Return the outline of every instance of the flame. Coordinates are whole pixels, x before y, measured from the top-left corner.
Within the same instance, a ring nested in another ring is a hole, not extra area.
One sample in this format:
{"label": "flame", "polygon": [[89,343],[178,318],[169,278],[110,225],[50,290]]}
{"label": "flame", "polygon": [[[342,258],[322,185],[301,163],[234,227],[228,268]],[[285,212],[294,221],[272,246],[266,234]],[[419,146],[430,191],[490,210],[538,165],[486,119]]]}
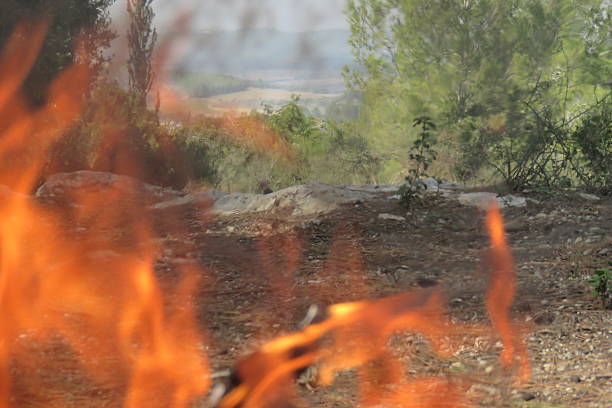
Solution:
{"label": "flame", "polygon": [[[104,192],[75,194],[76,206],[60,211],[41,204],[28,196],[38,178],[49,148],[78,117],[91,78],[86,63],[75,64],[62,72],[50,87],[47,103],[39,109],[30,108],[20,90],[45,37],[47,22],[20,25],[4,47],[0,62],[0,182],[11,186],[14,192],[5,191],[0,202],[0,308],[3,314],[0,324],[0,408],[41,405],[57,407],[70,405],[66,399],[76,382],[85,388],[113,390],[123,407],[187,407],[209,387],[208,366],[203,352],[204,340],[193,311],[192,298],[199,285],[200,271],[189,267],[181,270],[179,282],[163,292],[153,267],[158,249],[153,245],[140,245],[154,238],[141,207],[122,199],[122,186],[114,185]],[[54,369],[61,373],[63,364],[71,365],[74,360],[87,372],[72,376],[70,381],[55,383],[43,373]],[[126,228],[125,219],[130,219],[130,233],[119,242],[111,238],[112,231]],[[67,227],[72,221],[84,231],[78,234]],[[45,354],[44,349],[56,349],[61,351]],[[109,401],[99,400],[100,406]]]}
{"label": "flame", "polygon": [[[433,353],[442,359],[451,356],[467,343],[463,337],[484,333],[487,328],[452,322],[447,318],[445,293],[441,288],[436,287],[401,294],[373,301],[359,301],[335,304],[327,307],[326,318],[322,322],[311,324],[301,331],[274,339],[238,363],[235,374],[239,382],[218,404],[218,408],[251,407],[285,408],[287,400],[296,401],[297,392],[292,389],[292,381],[299,372],[314,364],[319,366],[319,384],[326,385],[333,383],[336,373],[348,369],[356,369],[359,381],[359,406],[418,407],[423,408],[472,406],[466,395],[471,382],[460,378],[430,377],[411,378],[404,374],[404,369],[394,357],[388,343],[389,338],[396,332],[419,333],[426,338]],[[491,255],[493,267],[486,303],[494,331],[501,336],[504,348],[499,360],[504,367],[511,367],[518,360],[518,381],[529,380],[530,370],[526,348],[520,337],[520,331],[511,323],[509,313],[515,290],[515,278],[511,255],[506,243],[502,217],[497,208],[493,207],[488,213],[487,224],[491,241]],[[328,262],[337,274],[342,272],[334,260],[345,256],[353,260],[346,265],[358,266],[347,240],[338,240],[332,247]],[[352,270],[351,282],[359,282],[356,271]]]}
{"label": "flame", "polygon": [[486,297],[486,307],[494,329],[499,333],[504,347],[499,359],[504,366],[510,367],[519,359],[519,381],[526,382],[530,377],[530,369],[525,345],[516,334],[517,330],[510,321],[510,311],[516,291],[516,279],[512,256],[506,241],[503,220],[497,205],[493,204],[487,212],[487,226],[491,242],[490,257],[493,268]]}
{"label": "flame", "polygon": [[[38,178],[48,149],[80,115],[83,95],[91,80],[86,64],[75,64],[60,74],[50,88],[48,102],[36,111],[29,107],[19,90],[38,54],[47,29],[47,22],[19,26],[2,52],[0,62],[0,182],[11,186],[14,192],[0,192],[0,305],[4,317],[0,321],[0,408],[39,406],[60,407],[69,405],[66,396],[77,382],[88,392],[101,389],[115,394],[97,402],[89,395],[85,406],[119,403],[126,408],[155,407],[187,408],[208,391],[210,380],[205,339],[194,312],[194,297],[202,283],[203,270],[192,265],[179,269],[179,279],[173,284],[158,280],[154,266],[160,250],[141,201],[125,200],[126,185],[115,184],[103,192],[77,192],[71,198],[77,205],[60,210],[43,205],[28,196]],[[222,408],[286,407],[288,402],[300,400],[293,381],[298,373],[315,363],[319,368],[319,383],[330,386],[338,372],[351,369],[357,372],[360,406],[419,407],[464,407],[471,404],[466,395],[470,382],[461,378],[407,375],[404,365],[395,358],[388,338],[399,332],[417,333],[426,339],[432,354],[442,360],[454,354],[464,342],[461,337],[484,329],[451,322],[446,311],[446,296],[442,288],[435,287],[373,300],[361,300],[332,304],[324,317],[300,331],[273,339],[237,364],[235,375],[238,381],[218,405]],[[499,360],[507,369],[518,367],[518,380],[527,381],[530,373],[526,347],[509,316],[516,289],[516,279],[499,209],[492,208],[487,215],[492,269],[485,301],[494,333],[500,336],[504,347]],[[349,227],[339,228],[323,273],[334,293],[323,293],[320,300],[357,293],[361,299],[369,296],[363,273],[365,266],[358,247],[348,236],[354,233]],[[303,250],[296,236],[263,239],[260,244],[261,260],[268,276],[276,303],[288,304]],[[230,133],[242,138],[256,148],[291,158],[291,148],[257,118],[221,118],[222,126]],[[63,370],[63,364],[73,364],[78,374],[56,383],[44,373]],[[289,249],[282,265],[275,265],[270,255],[278,246]],[[118,239],[112,235],[129,225],[129,232]],[[118,140],[115,128],[111,126],[109,140]],[[79,236],[66,225],[80,226]]]}

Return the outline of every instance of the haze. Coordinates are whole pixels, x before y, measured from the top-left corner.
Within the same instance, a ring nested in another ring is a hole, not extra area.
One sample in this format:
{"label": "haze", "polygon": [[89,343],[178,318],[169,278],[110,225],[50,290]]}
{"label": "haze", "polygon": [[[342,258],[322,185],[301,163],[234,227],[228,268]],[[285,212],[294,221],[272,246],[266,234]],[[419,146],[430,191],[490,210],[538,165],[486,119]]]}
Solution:
{"label": "haze", "polygon": [[[235,30],[243,28],[271,28],[283,31],[305,31],[331,29],[348,29],[343,12],[346,0],[203,0],[158,0],[153,3],[156,14],[156,25],[161,32],[167,29],[178,13],[188,11],[195,16],[192,25],[193,30]],[[113,7],[112,11],[114,18],[119,16],[125,11],[125,0],[119,0]]]}

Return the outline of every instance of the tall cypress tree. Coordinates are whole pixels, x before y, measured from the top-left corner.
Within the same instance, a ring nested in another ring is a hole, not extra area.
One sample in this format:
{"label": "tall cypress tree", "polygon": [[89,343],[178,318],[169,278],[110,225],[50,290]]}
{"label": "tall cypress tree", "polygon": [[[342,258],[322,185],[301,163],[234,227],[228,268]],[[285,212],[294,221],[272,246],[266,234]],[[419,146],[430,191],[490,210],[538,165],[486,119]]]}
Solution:
{"label": "tall cypress tree", "polygon": [[146,107],[147,96],[152,86],[154,75],[152,64],[152,58],[155,45],[157,38],[157,33],[152,24],[154,16],[151,4],[153,0],[127,0],[127,9],[130,19],[130,25],[128,34],[129,54],[128,64],[129,80],[129,87],[135,102],[140,107]]}

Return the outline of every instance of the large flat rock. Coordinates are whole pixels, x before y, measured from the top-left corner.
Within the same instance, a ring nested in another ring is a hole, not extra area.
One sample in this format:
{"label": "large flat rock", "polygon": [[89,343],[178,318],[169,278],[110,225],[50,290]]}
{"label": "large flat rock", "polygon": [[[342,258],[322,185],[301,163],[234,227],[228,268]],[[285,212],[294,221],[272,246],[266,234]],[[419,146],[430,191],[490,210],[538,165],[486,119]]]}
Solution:
{"label": "large flat rock", "polygon": [[365,200],[374,196],[374,192],[354,190],[344,187],[328,185],[323,183],[315,182],[304,185],[293,186],[268,194],[249,194],[237,193],[224,195],[216,200],[211,210],[216,215],[228,215],[254,212],[275,211],[284,210],[295,216],[325,214],[337,209],[340,204],[353,203]]}

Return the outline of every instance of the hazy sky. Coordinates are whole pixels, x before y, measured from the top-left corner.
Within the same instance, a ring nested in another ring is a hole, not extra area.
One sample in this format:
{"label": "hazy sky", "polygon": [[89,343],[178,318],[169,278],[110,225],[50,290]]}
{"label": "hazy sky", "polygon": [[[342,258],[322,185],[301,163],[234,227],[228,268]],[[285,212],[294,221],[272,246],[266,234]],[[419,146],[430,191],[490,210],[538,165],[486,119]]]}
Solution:
{"label": "hazy sky", "polygon": [[[224,30],[235,30],[243,27],[274,28],[284,31],[300,31],[335,28],[348,28],[343,11],[346,0],[155,0],[153,4],[156,15],[156,23],[161,32],[171,22],[175,19],[178,13],[187,12],[194,17],[192,21],[192,29],[197,30],[219,29]],[[116,16],[121,11],[125,9],[125,0],[118,0],[113,7],[113,15]]]}

